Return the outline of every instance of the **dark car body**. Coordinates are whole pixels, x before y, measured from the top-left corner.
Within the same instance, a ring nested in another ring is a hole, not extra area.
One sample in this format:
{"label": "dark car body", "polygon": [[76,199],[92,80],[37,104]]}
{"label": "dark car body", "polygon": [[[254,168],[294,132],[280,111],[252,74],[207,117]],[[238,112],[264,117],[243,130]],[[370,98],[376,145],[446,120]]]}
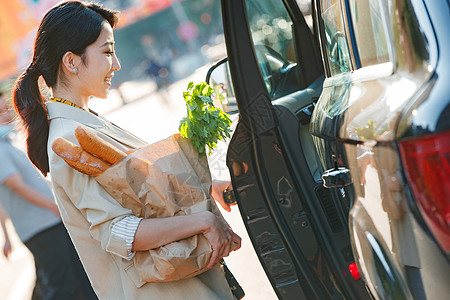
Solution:
{"label": "dark car body", "polygon": [[450,167],[450,80],[450,17],[448,1],[396,0],[321,0],[314,3],[311,16],[304,16],[295,0],[222,0],[222,11],[229,66],[239,112],[239,121],[228,148],[227,159],[237,202],[247,230],[264,269],[279,299],[447,299],[450,294],[450,229]]}

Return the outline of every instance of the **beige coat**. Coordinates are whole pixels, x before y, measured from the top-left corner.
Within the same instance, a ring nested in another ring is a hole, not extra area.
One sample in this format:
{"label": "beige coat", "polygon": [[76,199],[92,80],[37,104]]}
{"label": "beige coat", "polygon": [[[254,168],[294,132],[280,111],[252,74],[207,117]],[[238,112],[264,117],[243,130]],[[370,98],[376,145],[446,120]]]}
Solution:
{"label": "beige coat", "polygon": [[218,266],[196,277],[173,282],[151,283],[145,283],[140,280],[132,260],[126,260],[110,252],[127,256],[126,244],[124,240],[115,239],[111,234],[111,229],[114,224],[132,213],[120,205],[91,177],[74,170],[52,151],[51,144],[57,137],[63,137],[78,145],[74,132],[77,126],[84,125],[117,147],[123,150],[145,146],[144,142],[124,130],[105,120],[85,111],[65,104],[53,102],[46,102],[50,123],[48,146],[50,173],[54,191],[63,221],[70,235],[94,289],[100,299],[181,299],[185,300],[214,299],[234,299],[222,272]]}

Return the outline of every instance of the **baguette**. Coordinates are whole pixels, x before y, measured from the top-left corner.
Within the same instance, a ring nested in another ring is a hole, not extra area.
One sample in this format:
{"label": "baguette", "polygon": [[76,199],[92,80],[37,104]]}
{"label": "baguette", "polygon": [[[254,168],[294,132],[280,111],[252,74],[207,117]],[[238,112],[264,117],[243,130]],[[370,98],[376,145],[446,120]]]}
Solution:
{"label": "baguette", "polygon": [[81,147],[85,150],[91,154],[96,156],[102,159],[112,165],[116,163],[123,158],[128,155],[122,151],[108,142],[99,137],[95,134],[82,126],[78,126],[75,131],[75,135]]}
{"label": "baguette", "polygon": [[63,138],[58,138],[53,142],[52,147],[53,151],[65,161],[65,162],[78,171],[91,176],[98,176],[110,167],[108,163],[99,158],[94,156],[86,151],[82,148],[78,146]]}

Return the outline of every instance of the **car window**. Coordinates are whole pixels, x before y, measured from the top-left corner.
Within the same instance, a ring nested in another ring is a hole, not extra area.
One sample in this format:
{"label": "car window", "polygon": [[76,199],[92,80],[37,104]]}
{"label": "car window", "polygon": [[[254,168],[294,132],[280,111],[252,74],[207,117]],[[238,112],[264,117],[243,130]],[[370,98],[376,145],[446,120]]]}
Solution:
{"label": "car window", "polygon": [[388,62],[390,62],[388,45],[387,40],[386,21],[381,0],[350,0],[350,9],[354,32],[361,65],[363,67]]}
{"label": "car window", "polygon": [[272,100],[281,96],[283,93],[276,90],[284,89],[286,94],[286,85],[279,84],[286,79],[285,76],[293,67],[297,65],[297,60],[295,54],[295,46],[293,38],[292,25],[292,21],[281,1],[255,0],[247,0],[246,5],[249,25],[257,59],[269,94]]}
{"label": "car window", "polygon": [[320,5],[321,13],[321,17],[323,21],[323,30],[326,38],[325,45],[330,72],[331,76],[332,76],[351,71],[351,64],[348,45],[345,32],[344,21],[342,12],[341,1],[339,0],[321,0]]}

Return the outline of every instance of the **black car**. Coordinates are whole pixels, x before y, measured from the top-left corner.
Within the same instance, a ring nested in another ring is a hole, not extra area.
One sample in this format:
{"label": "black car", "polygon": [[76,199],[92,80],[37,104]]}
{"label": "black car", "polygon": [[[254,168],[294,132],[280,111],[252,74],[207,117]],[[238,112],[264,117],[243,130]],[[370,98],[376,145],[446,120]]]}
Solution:
{"label": "black car", "polygon": [[228,147],[227,160],[236,199],[246,227],[261,263],[279,299],[448,299],[450,293],[450,63],[450,16],[449,0],[319,0],[312,4],[312,15],[303,15],[296,0],[222,0],[223,23],[232,84],[227,91],[234,90],[239,114],[239,122]]}

